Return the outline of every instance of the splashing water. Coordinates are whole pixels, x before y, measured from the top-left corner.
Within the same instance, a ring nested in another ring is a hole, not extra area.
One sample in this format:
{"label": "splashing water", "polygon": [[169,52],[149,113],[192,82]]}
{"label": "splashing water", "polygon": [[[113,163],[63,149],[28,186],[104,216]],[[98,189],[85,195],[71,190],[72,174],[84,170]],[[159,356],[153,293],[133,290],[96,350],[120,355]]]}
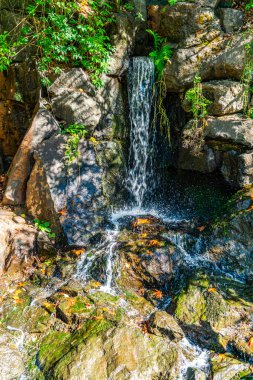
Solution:
{"label": "splashing water", "polygon": [[131,131],[130,134],[130,153],[128,174],[126,180],[126,187],[134,199],[135,203],[138,207],[142,206],[145,193],[147,189],[148,171],[148,162],[150,143],[150,119],[152,104],[152,94],[155,77],[155,73],[153,61],[149,58],[145,57],[134,57],[132,60],[129,71],[128,80],[128,94],[130,114]]}

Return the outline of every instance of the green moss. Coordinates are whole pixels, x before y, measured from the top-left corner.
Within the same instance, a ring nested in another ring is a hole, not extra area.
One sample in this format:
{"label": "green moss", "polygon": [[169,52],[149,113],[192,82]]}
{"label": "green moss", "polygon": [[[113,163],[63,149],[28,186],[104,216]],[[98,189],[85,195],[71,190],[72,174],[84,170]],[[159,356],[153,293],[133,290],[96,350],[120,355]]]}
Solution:
{"label": "green moss", "polygon": [[60,332],[56,331],[49,333],[44,339],[41,344],[38,357],[40,366],[42,367],[45,373],[49,374],[52,369],[57,362],[63,357],[69,353],[74,350],[83,342],[90,338],[98,335],[102,332],[110,328],[113,324],[106,320],[103,319],[98,321],[94,320],[89,320],[85,323],[81,329],[77,331],[73,334],[64,332]]}

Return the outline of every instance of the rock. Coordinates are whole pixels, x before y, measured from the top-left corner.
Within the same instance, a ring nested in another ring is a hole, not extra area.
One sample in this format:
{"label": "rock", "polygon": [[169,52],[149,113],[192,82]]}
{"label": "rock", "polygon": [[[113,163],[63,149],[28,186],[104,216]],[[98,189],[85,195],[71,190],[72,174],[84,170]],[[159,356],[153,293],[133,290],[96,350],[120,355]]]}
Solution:
{"label": "rock", "polygon": [[184,338],[184,334],[183,331],[177,323],[175,319],[170,315],[164,311],[157,311],[151,315],[149,320],[148,322],[148,326],[149,332],[158,336],[167,336],[169,339],[177,342]]}
{"label": "rock", "polygon": [[178,168],[186,170],[190,170],[197,171],[203,173],[210,173],[216,170],[220,166],[221,162],[221,154],[217,151],[216,151],[205,145],[202,150],[197,156],[193,154],[191,148],[187,148],[181,147],[179,151]]}
{"label": "rock", "polygon": [[33,153],[37,146],[41,144],[44,140],[49,138],[54,132],[58,131],[59,127],[58,124],[49,111],[42,107],[36,112],[30,127],[21,144],[17,152],[7,175],[8,180],[3,200],[3,204],[7,205],[19,205],[25,203],[26,191],[26,187],[33,165]]}
{"label": "rock", "polygon": [[[13,336],[12,334],[5,331],[1,331],[0,346],[0,364],[1,378],[7,380],[20,379],[25,372],[25,366],[22,357],[21,353],[19,352],[19,348],[17,344],[17,337]],[[20,332],[17,333],[20,335]]]}
{"label": "rock", "polygon": [[229,142],[235,144],[242,145],[248,148],[253,148],[253,120],[244,118],[243,115],[237,114],[233,115],[218,117],[207,117],[207,125],[204,130],[206,138],[211,139],[220,140],[225,142]]}
{"label": "rock", "polygon": [[187,2],[179,2],[172,7],[170,5],[164,6],[149,6],[149,16],[152,28],[160,35],[167,38],[169,42],[179,42],[183,41],[188,46],[192,46],[203,41],[208,41],[218,36],[221,32],[220,24],[218,19],[211,8],[203,8],[198,4]]}
{"label": "rock", "polygon": [[[108,67],[108,75],[119,76],[123,74],[128,68],[129,62],[129,57],[132,56],[134,47],[135,40],[135,36],[137,31],[137,24],[133,18],[126,14],[116,14],[116,23],[114,24],[110,34],[111,36],[111,42],[115,50],[109,60]],[[145,16],[146,7],[143,8],[143,5],[141,5],[142,12]]]}
{"label": "rock", "polygon": [[63,72],[49,89],[49,93],[53,96],[52,101],[52,106],[54,114],[57,118],[68,124],[72,124],[74,123],[81,124],[93,131],[101,123],[103,119],[114,113],[117,105],[117,101],[120,96],[120,86],[119,81],[115,78],[111,78],[104,76],[104,87],[97,89],[92,84],[87,74],[81,69],[72,69],[66,72]]}
{"label": "rock", "polygon": [[[178,372],[177,367],[180,356],[179,355],[180,348],[166,339],[160,337],[143,335],[143,333],[131,327],[127,326],[112,328],[107,321],[90,321],[83,327],[82,336],[78,333],[70,337],[66,334],[60,332],[49,335],[42,343],[38,357],[41,366],[46,373],[50,373],[51,377],[57,380],[75,380],[86,377],[92,380],[100,379],[101,380],[119,380],[134,377],[140,380],[150,380],[161,376],[169,380],[175,379]],[[49,347],[54,350],[54,354],[50,358],[47,354]]]}
{"label": "rock", "polygon": [[171,60],[171,64],[167,65],[165,72],[165,78],[168,91],[173,92],[177,92],[192,86],[195,75],[198,73],[201,77],[203,81],[218,79],[231,79],[240,81],[244,67],[244,63],[246,58],[246,51],[244,47],[251,39],[252,37],[245,38],[244,34],[235,34],[228,38],[225,38],[221,36],[216,36],[206,43],[190,47],[181,47],[176,50]]}
{"label": "rock", "polygon": [[212,101],[212,104],[208,108],[208,115],[219,116],[237,113],[243,110],[244,104],[244,91],[243,86],[241,83],[229,80],[225,80],[223,81],[218,81],[206,82],[202,84],[203,94],[208,100]]}
{"label": "rock", "polygon": [[243,16],[243,12],[239,10],[230,8],[220,8],[218,12],[219,17],[223,28],[226,33],[232,33],[239,29],[243,26],[244,17]]}
{"label": "rock", "polygon": [[213,380],[231,380],[237,377],[242,378],[247,375],[253,374],[252,373],[249,364],[240,361],[232,357],[232,356],[228,354],[226,355],[222,354],[220,355],[215,355],[212,359],[213,376]]}
{"label": "rock", "polygon": [[0,275],[7,271],[10,272],[20,271],[33,263],[36,252],[36,240],[37,232],[35,228],[23,223],[17,222],[16,215],[9,211],[0,210]]}
{"label": "rock", "polygon": [[[120,150],[120,145],[113,142],[103,142],[103,148],[107,158],[104,162],[99,165],[96,151],[99,150],[99,143],[95,144],[84,139],[79,142],[79,160],[67,167],[65,161],[65,151],[66,137],[61,135],[55,135],[48,139],[37,147],[35,154],[35,165],[30,176],[27,186],[27,198],[26,205],[31,215],[40,219],[49,221],[59,235],[63,228],[63,230],[67,238],[68,243],[81,246],[87,243],[87,239],[97,232],[104,222],[107,203],[107,196],[113,196],[112,192],[108,194],[104,193],[105,189],[111,188],[108,182],[110,178],[116,179],[120,172],[122,163],[116,156],[117,150],[119,158],[121,154]],[[111,191],[116,191],[116,186]],[[109,154],[110,149],[113,153]]]}
{"label": "rock", "polygon": [[253,183],[253,150],[243,154],[239,154],[235,151],[229,151],[223,154],[223,161],[221,171],[226,181],[232,186],[236,188],[240,188]]}

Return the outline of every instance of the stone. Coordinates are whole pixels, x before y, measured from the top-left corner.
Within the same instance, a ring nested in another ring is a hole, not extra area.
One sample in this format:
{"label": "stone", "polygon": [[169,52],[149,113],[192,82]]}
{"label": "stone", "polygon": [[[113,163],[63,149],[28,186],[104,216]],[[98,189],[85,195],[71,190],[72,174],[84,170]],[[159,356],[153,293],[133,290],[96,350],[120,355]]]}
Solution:
{"label": "stone", "polygon": [[69,125],[74,123],[81,124],[93,131],[98,125],[102,123],[103,119],[114,113],[117,105],[117,101],[120,96],[120,85],[117,78],[111,78],[104,76],[104,86],[98,90],[91,82],[87,74],[81,69],[73,69],[62,73],[56,80],[53,85],[49,88],[49,92],[52,96],[52,108],[55,116]]}
{"label": "stone", "polygon": [[202,150],[198,155],[193,154],[190,148],[180,147],[179,154],[178,162],[177,164],[179,169],[197,171],[203,173],[210,173],[215,171],[220,166],[221,162],[221,154],[217,151],[216,151],[205,145]]}
{"label": "stone", "polygon": [[[120,76],[128,69],[130,56],[132,56],[134,48],[135,38],[137,31],[138,26],[135,20],[127,14],[116,14],[116,23],[112,27],[112,29],[110,33],[112,46],[115,48],[109,60],[108,64],[108,68],[107,75]],[[135,6],[141,6],[141,12],[145,18],[146,16],[146,8],[141,1],[137,0]]]}
{"label": "stone", "polygon": [[243,34],[234,34],[229,38],[225,38],[222,36],[217,36],[213,38],[205,43],[201,43],[191,47],[181,47],[176,50],[171,60],[171,64],[166,65],[165,76],[167,90],[171,92],[180,92],[192,86],[194,78],[196,74],[200,75],[203,81],[223,79],[231,79],[240,81],[244,67],[244,63],[246,58],[246,51],[244,47],[245,45],[252,40],[252,36],[245,37]]}
{"label": "stone", "polygon": [[240,114],[234,114],[236,115],[231,115],[219,117],[207,117],[206,123],[206,127],[204,128],[205,138],[208,139],[221,140],[219,141],[227,142],[244,146],[246,148],[253,148],[253,119],[246,118]]}
{"label": "stone", "polygon": [[218,12],[219,17],[221,21],[222,26],[226,34],[227,33],[232,33],[239,29],[243,26],[243,22],[244,20],[243,12],[239,10],[230,8],[220,8]]}
{"label": "stone", "polygon": [[25,371],[25,367],[24,363],[22,359],[22,355],[19,350],[19,348],[16,342],[16,338],[12,334],[5,331],[1,329],[0,348],[0,370],[2,379],[8,380],[19,379],[24,375]]}
{"label": "stone", "polygon": [[204,8],[194,3],[194,4],[187,2],[179,2],[172,7],[170,5],[164,6],[160,6],[154,5],[149,7],[149,15],[151,27],[160,35],[167,38],[169,42],[177,43],[183,41],[188,46],[192,46],[203,41],[208,41],[218,36],[221,32],[220,24],[218,19],[211,8]]}
{"label": "stone", "polygon": [[149,332],[158,336],[167,336],[170,340],[178,342],[179,341],[184,338],[184,332],[173,317],[164,311],[157,311],[151,315],[148,322],[148,326]]}
{"label": "stone", "polygon": [[41,144],[44,140],[49,138],[54,132],[58,131],[59,127],[58,124],[49,111],[45,108],[41,106],[35,114],[30,127],[21,144],[12,163],[7,175],[7,184],[3,200],[3,204],[7,205],[19,205],[25,203],[26,191],[26,185],[33,166],[33,153],[37,146]]}
{"label": "stone", "polygon": [[208,100],[212,101],[212,104],[208,108],[208,115],[219,116],[237,113],[242,111],[244,107],[244,91],[243,86],[241,83],[229,80],[223,80],[221,81],[217,81],[205,82],[202,84],[203,94]]}
{"label": "stone", "polygon": [[24,223],[16,220],[16,216],[13,212],[2,210],[0,210],[0,276],[5,272],[11,272],[20,271],[28,266],[28,265],[33,263],[36,252],[36,240],[37,232],[35,228]]}
{"label": "stone", "polygon": [[[59,236],[62,230],[63,230],[69,244],[81,246],[85,245],[90,237],[97,233],[104,222],[107,203],[107,196],[104,192],[103,183],[111,178],[115,179],[120,170],[122,163],[116,158],[117,152],[120,157],[120,146],[113,142],[102,142],[104,151],[107,152],[107,159],[99,165],[96,152],[100,143],[95,143],[82,139],[79,144],[79,157],[78,162],[75,162],[67,167],[66,163],[65,154],[66,136],[60,135],[54,135],[38,146],[34,154],[35,160],[35,164],[31,174],[27,185],[26,200],[26,205],[30,214],[37,218],[49,221]],[[109,152],[110,148],[113,152],[110,156]],[[116,190],[116,183],[113,190]],[[108,196],[113,195],[111,192]]]}
{"label": "stone", "polygon": [[[46,373],[50,373],[51,377],[57,380],[76,380],[79,378],[88,378],[91,380],[120,380],[134,378],[141,380],[149,380],[163,376],[161,377],[171,380],[176,378],[178,372],[177,368],[180,358],[180,347],[178,347],[167,339],[155,336],[146,336],[140,331],[129,326],[125,326],[113,328],[105,321],[91,321],[87,324],[83,339],[75,341],[74,336],[69,338],[66,334],[57,333],[49,335],[42,343],[38,357],[41,366]],[[48,347],[53,347],[57,345],[53,357],[46,359],[45,352]]]}
{"label": "stone", "polygon": [[212,359],[213,376],[213,380],[231,380],[237,377],[240,378],[245,377],[244,376],[252,374],[252,372],[250,368],[250,365],[237,359],[233,358],[233,356],[228,354],[223,354],[219,355],[215,355]]}
{"label": "stone", "polygon": [[229,151],[224,153],[223,157],[223,161],[221,169],[221,173],[222,173],[226,181],[232,186],[236,188],[240,188],[253,183],[253,151],[249,151],[246,153],[240,154],[235,151]]}

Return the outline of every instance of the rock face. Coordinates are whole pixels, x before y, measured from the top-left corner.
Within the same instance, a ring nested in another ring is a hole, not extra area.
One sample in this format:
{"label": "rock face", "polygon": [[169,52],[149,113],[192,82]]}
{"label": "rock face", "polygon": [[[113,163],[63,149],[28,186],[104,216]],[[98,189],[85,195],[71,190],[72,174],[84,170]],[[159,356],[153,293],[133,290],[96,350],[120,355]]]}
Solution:
{"label": "rock face", "polygon": [[35,150],[44,140],[49,138],[54,133],[58,131],[59,127],[57,122],[46,108],[41,107],[36,113],[30,127],[21,144],[10,167],[8,174],[8,180],[3,200],[3,204],[14,205],[18,205],[25,204],[26,194],[26,186],[34,163],[33,154]]}
{"label": "rock face", "polygon": [[244,13],[239,10],[227,8],[221,8],[219,11],[219,16],[221,20],[222,26],[223,28],[226,33],[230,33],[234,32],[242,27],[243,23],[243,14]]}
{"label": "rock face", "polygon": [[112,195],[106,186],[106,182],[111,175],[113,179],[116,183],[122,163],[122,153],[119,146],[114,142],[103,142],[103,150],[107,151],[107,160],[99,164],[96,151],[100,146],[86,140],[82,140],[79,145],[80,158],[78,163],[75,163],[67,168],[65,162],[65,151],[66,137],[59,135],[55,135],[46,141],[38,147],[35,153],[35,164],[27,185],[26,204],[29,211],[33,216],[46,220],[50,220],[59,232],[61,231],[61,226],[67,238],[69,244],[79,245],[83,245],[89,236],[98,231],[104,220],[107,201],[106,196],[110,197]]}

